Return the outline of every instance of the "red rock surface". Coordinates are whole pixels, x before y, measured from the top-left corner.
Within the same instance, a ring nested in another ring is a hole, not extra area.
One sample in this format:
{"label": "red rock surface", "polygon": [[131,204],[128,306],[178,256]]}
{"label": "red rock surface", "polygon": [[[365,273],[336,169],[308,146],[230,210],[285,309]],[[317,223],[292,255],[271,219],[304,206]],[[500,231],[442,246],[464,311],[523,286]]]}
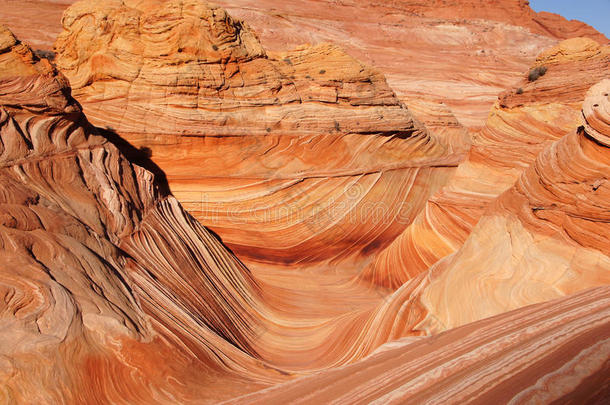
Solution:
{"label": "red rock surface", "polygon": [[600,43],[607,43],[608,39],[588,25],[577,21],[568,21],[558,15],[547,13],[535,13],[529,6],[527,1],[519,0],[486,1],[482,0],[398,0],[394,1],[330,0],[287,0],[282,2],[259,0],[217,0],[233,15],[247,20],[259,35],[264,46],[270,49],[284,49],[304,43],[333,42],[341,45],[352,55],[378,68],[387,76],[389,84],[402,97],[442,101],[449,105],[462,124],[469,127],[479,127],[483,125],[493,102],[499,92],[516,82],[538,53],[558,40],[576,37],[589,37]]}
{"label": "red rock surface", "polygon": [[382,285],[396,287],[426,270],[440,259],[460,248],[486,209],[495,198],[512,186],[521,173],[532,163],[543,149],[581,124],[581,110],[585,92],[598,81],[607,77],[610,64],[610,46],[600,46],[592,40],[580,39],[567,40],[540,54],[532,68],[543,65],[548,69],[545,75],[532,82],[525,78],[512,89],[501,94],[488,119],[485,127],[473,137],[473,144],[466,161],[459,168],[450,182],[427,202],[426,207],[403,233],[377,257],[374,264],[364,271],[363,277]]}
{"label": "red rock surface", "polygon": [[[464,25],[506,40],[505,32],[522,34],[514,49],[529,43],[534,68],[547,67],[544,75],[533,81],[523,67],[520,81],[501,94],[483,129],[470,138],[448,103],[420,92],[396,95],[380,73],[331,44],[306,45],[291,51],[267,51],[247,24],[200,0],[78,2],[65,12],[55,66],[36,57],[6,29],[0,31],[0,401],[11,403],[148,403],[287,402],[444,402],[592,402],[608,397],[608,311],[610,275],[610,187],[610,111],[609,48],[584,38],[562,42],[533,58],[535,49],[554,40],[511,25],[537,18],[522,2],[500,2],[504,22],[491,21],[485,10],[462,6],[466,21],[435,20],[436,41],[455,39],[456,63],[464,57]],[[375,20],[373,10],[412,6],[412,21],[431,22],[429,2],[371,3],[369,24]],[[528,59],[506,53],[506,61],[517,60],[499,78]],[[464,118],[483,104],[466,103],[458,117]],[[336,18],[345,19],[350,5],[343,1]],[[558,35],[586,29],[576,23]],[[437,50],[420,46],[422,57]]]}
{"label": "red rock surface", "polygon": [[[162,194],[151,173],[129,161],[88,122],[72,97],[66,79],[45,60],[38,60],[26,45],[19,43],[9,31],[0,26],[0,289],[0,401],[4,403],[138,403],[186,401],[194,397],[214,400],[243,391],[244,386],[260,386],[264,383],[249,381],[243,372],[251,368],[261,381],[278,379],[272,368],[265,368],[249,354],[253,352],[248,342],[256,333],[244,291],[248,291],[250,301],[259,290],[247,269],[204,228],[189,216],[173,197]],[[209,390],[221,376],[234,384]],[[188,385],[188,389],[175,388],[173,381]]]}
{"label": "red rock surface", "polygon": [[41,50],[52,51],[53,44],[61,30],[61,18],[64,10],[76,0],[4,0],[0,9],[0,23],[10,27],[17,37],[28,42],[34,50]]}
{"label": "red rock surface", "polygon": [[380,403],[389,404],[412,403],[469,403],[478,404],[501,403],[550,403],[554,401],[582,403],[602,403],[610,394],[610,386],[608,381],[610,349],[610,332],[607,321],[610,311],[610,288],[603,287],[584,292],[574,296],[528,307],[454,329],[431,338],[399,340],[381,347],[375,353],[358,363],[294,380],[226,403],[231,404],[249,403],[254,404],[286,403],[303,404],[338,403]]}
{"label": "red rock surface", "polygon": [[[425,327],[450,328],[521,306],[571,294],[587,287],[610,284],[610,223],[608,219],[610,196],[607,184],[607,175],[610,168],[610,156],[605,124],[595,119],[602,116],[606,118],[609,104],[610,80],[606,80],[590,89],[583,108],[583,127],[546,147],[523,173],[515,184],[492,203],[459,251],[443,260],[429,270],[430,285],[423,293],[424,306],[433,309]],[[462,302],[460,313],[451,302]],[[468,291],[464,290],[462,282],[468,285]]]}
{"label": "red rock surface", "polygon": [[[589,26],[578,21],[569,21],[555,14],[534,12],[524,0],[506,0],[490,3],[482,0],[460,1],[422,1],[404,0],[387,2],[311,0],[264,1],[256,0],[217,0],[217,4],[225,7],[235,17],[243,18],[252,25],[260,37],[265,48],[271,50],[291,49],[306,43],[316,44],[329,41],[340,45],[351,55],[381,70],[399,96],[445,102],[454,112],[462,124],[471,127],[479,127],[483,125],[491,105],[499,92],[513,84],[532,61],[536,54],[560,39],[585,36],[606,44],[607,38]],[[61,32],[61,13],[73,0],[37,0],[15,1],[9,0],[0,11],[0,21],[10,25],[20,37],[32,43],[36,48],[52,49],[54,38]],[[34,17],[36,24],[30,23]]]}
{"label": "red rock surface", "polygon": [[[267,54],[246,24],[229,18],[224,10],[196,1],[180,2],[80,2],[68,9],[63,20],[65,30],[57,40],[57,66],[71,81],[73,92],[91,121],[98,126],[112,129],[135,146],[150,148],[154,160],[166,174],[173,193],[195,217],[218,233],[226,244],[244,260],[274,264],[323,263],[353,256],[358,263],[390,242],[404,229],[431,193],[444,184],[462,158],[468,143],[457,122],[446,135],[441,129],[432,134],[415,121],[378,72],[358,62],[334,46],[325,44],[282,53]],[[434,111],[435,105],[420,105],[443,123],[447,118]]]}

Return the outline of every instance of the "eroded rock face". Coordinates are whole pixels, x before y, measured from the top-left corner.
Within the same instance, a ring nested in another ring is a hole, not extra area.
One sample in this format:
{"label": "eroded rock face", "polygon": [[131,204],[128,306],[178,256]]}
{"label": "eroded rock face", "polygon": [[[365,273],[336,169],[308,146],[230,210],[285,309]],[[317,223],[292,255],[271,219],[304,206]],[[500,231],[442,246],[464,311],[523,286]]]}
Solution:
{"label": "eroded rock face", "polygon": [[192,214],[220,235],[225,243],[244,260],[277,264],[329,262],[352,255],[361,261],[387,244],[403,230],[431,193],[445,183],[469,145],[465,132],[453,135],[431,134],[420,125],[390,89],[381,74],[350,57],[335,46],[324,44],[299,48],[293,51],[267,54],[247,25],[228,16],[225,11],[198,0],[169,2],[79,2],[68,9],[63,19],[64,31],[56,42],[57,66],[70,80],[76,97],[93,123],[117,132],[135,146],[150,148],[154,162],[166,173],[172,191]]}
{"label": "eroded rock face", "polygon": [[[588,37],[602,44],[609,40],[592,28],[578,21],[569,21],[555,14],[534,12],[525,1],[502,0],[491,3],[482,0],[464,1],[370,1],[354,0],[337,2],[333,1],[287,0],[282,2],[254,0],[216,1],[232,15],[248,21],[260,36],[265,49],[286,50],[307,43],[317,44],[327,42],[339,44],[351,55],[379,69],[386,75],[391,86],[400,96],[447,103],[463,125],[479,128],[483,126],[490,108],[499,92],[511,86],[531,63],[537,54],[559,40],[575,37]],[[68,5],[73,4],[75,0],[31,0],[27,2],[8,2],[0,11],[0,19],[37,48],[51,50],[56,37],[61,31],[61,16]]]}
{"label": "eroded rock face", "polygon": [[[498,197],[486,212],[462,248],[454,255],[432,269],[432,283],[424,295],[428,306],[435,307],[434,318],[448,328],[523,305],[574,293],[584,288],[610,284],[610,228],[608,217],[610,193],[606,178],[610,168],[610,152],[607,140],[610,80],[605,80],[589,89],[582,111],[583,127],[547,147],[521,176],[514,186]],[[464,291],[465,295],[458,298],[467,308],[460,316],[446,304],[456,298],[441,284],[451,285],[451,291]],[[469,292],[457,287],[468,278]],[[493,258],[483,259],[484,252],[494,252]],[[493,293],[487,288],[493,284]]]}
{"label": "eroded rock face", "polygon": [[[309,395],[312,401],[449,402],[480,395],[480,402],[571,400],[585,402],[607,397],[608,288],[586,289],[610,284],[609,174],[610,114],[607,79],[584,93],[607,75],[609,49],[589,39],[572,39],[541,54],[531,68],[547,68],[535,79],[526,71],[517,87],[501,94],[484,129],[475,133],[472,150],[467,132],[445,103],[396,96],[379,73],[330,44],[301,47],[289,52],[267,52],[247,25],[200,1],[148,1],[79,2],[66,12],[57,63],[75,86],[73,92],[98,129],[86,120],[65,77],[4,29],[0,30],[0,398],[5,402],[42,403],[215,403],[310,374],[316,374],[234,401],[284,402]],[[210,225],[251,270],[182,207],[157,176],[135,164],[135,160],[168,179],[173,193],[206,225]],[[456,34],[454,25],[442,27],[444,41]],[[526,10],[523,2],[506,3],[509,17],[513,6]],[[377,349],[384,343],[406,337],[404,341]],[[416,12],[426,14],[426,2]]]}
{"label": "eroded rock face", "polygon": [[529,0],[507,0],[490,2],[482,0],[434,0],[430,1],[412,0],[404,0],[391,2],[415,14],[432,17],[452,19],[460,18],[471,19],[479,19],[503,22],[512,25],[525,27],[537,34],[548,35],[561,39],[584,36],[591,38],[599,42],[607,42],[607,38],[588,25],[576,20],[567,20],[559,15],[546,12],[537,13],[529,7]]}
{"label": "eroded rock face", "polygon": [[382,285],[397,287],[426,270],[437,261],[460,248],[489,205],[502,193],[511,187],[525,169],[534,162],[539,153],[552,143],[581,125],[581,110],[586,91],[600,80],[608,76],[607,70],[610,63],[609,47],[599,45],[592,40],[582,39],[567,40],[540,54],[532,69],[543,66],[547,69],[546,73],[533,82],[528,79],[529,73],[514,88],[501,94],[488,119],[486,126],[473,137],[473,144],[466,161],[459,168],[449,184],[431,198],[410,227],[376,258],[376,262],[363,273],[364,277]]}
{"label": "eroded rock face", "polygon": [[[256,331],[248,314],[256,313],[243,298],[246,290],[250,299],[257,294],[257,287],[249,272],[209,232],[190,217],[173,197],[161,194],[151,173],[131,163],[86,120],[67,85],[67,80],[45,60],[39,60],[4,27],[0,27],[0,285],[0,386],[0,398],[7,403],[56,403],[188,401],[191,396],[220,398],[232,389],[219,389],[220,396],[202,388],[174,389],[170,380],[213,380],[253,367],[264,381],[266,372],[257,365],[250,342]],[[235,388],[244,384],[243,376],[235,379]],[[232,360],[219,361],[219,356],[229,356]]]}
{"label": "eroded rock face", "polygon": [[515,183],[490,203],[461,247],[454,253],[446,256],[427,270],[400,287],[377,311],[399,314],[404,321],[401,325],[405,334],[404,328],[434,334],[524,306],[570,295],[589,288],[608,285],[610,281],[608,202],[607,174],[609,169],[610,153],[606,139],[610,80],[606,79],[591,88],[586,95],[581,115],[582,126],[544,148],[528,168],[523,171]]}
{"label": "eroded rock face", "polygon": [[401,403],[467,403],[514,402],[551,403],[555,401],[596,402],[606,399],[610,389],[607,384],[608,360],[610,352],[607,318],[610,314],[610,287],[600,287],[566,298],[524,308],[442,333],[432,338],[407,339],[387,344],[369,357],[358,363],[298,379],[228,402],[232,404],[246,403],[257,404],[280,403],[323,403],[327,402],[350,403],[358,402]]}
{"label": "eroded rock face", "polygon": [[301,44],[328,41],[339,44],[352,55],[380,69],[386,76],[391,87],[402,97],[443,101],[450,107],[463,125],[474,128],[483,127],[490,108],[500,91],[513,85],[533,61],[537,54],[560,40],[576,37],[587,37],[605,45],[609,41],[606,37],[587,25],[577,21],[569,21],[555,14],[534,12],[524,0],[485,1],[481,0],[427,1],[373,1],[351,0],[338,2],[326,0],[312,2],[307,0],[268,1],[254,0],[220,0],[216,2],[225,7],[231,14],[249,21],[260,36],[264,46],[269,49],[283,49]]}

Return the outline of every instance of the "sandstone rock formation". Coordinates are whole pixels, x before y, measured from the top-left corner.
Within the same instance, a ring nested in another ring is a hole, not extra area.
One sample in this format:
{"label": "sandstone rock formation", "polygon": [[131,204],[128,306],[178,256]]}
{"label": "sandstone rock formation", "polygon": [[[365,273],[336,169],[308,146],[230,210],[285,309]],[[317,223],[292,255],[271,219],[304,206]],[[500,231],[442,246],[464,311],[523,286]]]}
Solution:
{"label": "sandstone rock formation", "polygon": [[375,263],[362,273],[364,277],[379,284],[395,288],[426,270],[437,261],[460,248],[485,210],[494,199],[513,185],[519,176],[536,158],[543,149],[581,124],[581,110],[585,92],[601,79],[608,77],[608,66],[610,62],[610,46],[600,46],[591,40],[577,38],[565,41],[540,54],[532,69],[544,65],[547,69],[546,74],[534,81],[529,81],[526,74],[514,89],[501,94],[488,119],[486,126],[473,137],[473,144],[465,163],[461,165],[449,184],[432,197],[410,227],[376,258]]}
{"label": "sandstone rock formation", "polygon": [[[275,379],[273,369],[264,369],[253,357],[249,342],[257,332],[250,316],[258,312],[250,307],[258,289],[248,270],[205,229],[190,217],[172,197],[161,194],[151,173],[131,163],[89,124],[71,95],[66,79],[45,60],[39,60],[3,26],[0,30],[0,325],[0,400],[4,403],[138,403],[185,401],[191,396],[219,399],[244,384],[247,369],[256,370],[262,381]],[[211,391],[208,387],[221,376],[235,381],[234,386]],[[188,389],[173,388],[173,380],[188,384]]]}
{"label": "sandstone rock formation", "polygon": [[[483,102],[465,102],[454,116],[455,99],[442,103],[428,91],[396,95],[381,74],[330,43],[301,46],[292,51],[267,51],[247,24],[200,0],[85,0],[66,9],[54,64],[36,56],[7,29],[0,27],[0,403],[178,403],[373,402],[596,402],[610,396],[608,378],[610,289],[610,78],[610,49],[587,37],[563,41],[534,57],[539,46],[576,33],[603,39],[580,23],[562,21],[548,29],[552,16],[534,15],[524,1],[500,1],[492,13],[478,1],[448,2],[372,2],[357,37],[362,42],[379,11],[398,29],[416,20],[437,43],[455,39],[455,49],[472,51],[469,33],[503,47],[508,31],[530,46],[521,57],[508,54],[494,62],[507,68],[480,81],[485,93],[497,76],[506,79],[531,56],[533,64],[519,73],[522,79],[500,95],[483,129],[469,132],[459,120],[475,123]],[[304,27],[322,1],[287,18],[285,27]],[[360,2],[338,4],[331,28]],[[419,43],[423,61],[439,50]],[[334,34],[342,39],[356,25],[348,23]],[[279,6],[296,9],[302,2],[293,0]],[[439,61],[464,61],[459,53]],[[454,85],[464,79],[453,72]]]}
{"label": "sandstone rock formation", "polygon": [[0,12],[0,23],[9,27],[20,39],[25,40],[31,45],[34,50],[52,51],[54,42],[61,29],[61,17],[64,10],[76,0],[34,0],[16,1],[8,0],[3,2]]}
{"label": "sandstone rock formation", "polygon": [[608,42],[607,38],[589,26],[577,21],[568,21],[555,14],[534,12],[525,0],[442,0],[426,1],[420,0],[374,1],[351,0],[333,1],[286,0],[281,2],[260,0],[216,0],[233,15],[249,21],[260,36],[264,46],[269,49],[284,49],[304,43],[330,41],[341,45],[352,55],[378,68],[387,76],[390,86],[402,97],[443,101],[449,105],[462,124],[471,127],[483,127],[490,108],[499,92],[511,86],[532,62],[536,54],[552,45],[555,41],[576,37],[587,37],[603,44]]}
{"label": "sandstone rock formation", "polygon": [[585,100],[581,116],[582,127],[547,146],[521,175],[515,184],[491,202],[462,246],[454,253],[446,256],[428,269],[404,284],[379,308],[377,312],[394,313],[404,320],[400,323],[401,334],[409,334],[408,329],[425,334],[434,334],[520,307],[574,294],[588,288],[608,285],[610,281],[610,231],[608,219],[609,201],[607,182],[610,153],[607,140],[610,84],[609,78],[590,88]]}
{"label": "sandstone rock formation", "polygon": [[[430,287],[423,293],[425,306],[434,308],[430,327],[450,328],[524,305],[570,294],[591,286],[610,284],[610,224],[608,215],[610,198],[607,177],[610,167],[610,152],[607,140],[607,126],[603,121],[608,119],[610,80],[606,80],[591,89],[583,109],[585,127],[562,138],[545,149],[522,175],[514,186],[498,197],[481,219],[464,245],[457,253],[430,269]],[[457,314],[452,303],[456,299],[463,304],[461,314]],[[468,293],[460,287],[462,281],[468,285]],[[461,291],[459,298],[451,293]]]}
{"label": "sandstone rock formation", "polygon": [[225,11],[200,1],[131,2],[118,0],[101,3],[86,0],[69,7],[63,19],[64,31],[57,40],[57,66],[71,81],[73,93],[94,125],[111,129],[137,147],[150,148],[153,159],[166,174],[173,193],[196,218],[219,234],[227,245],[245,261],[276,264],[319,263],[355,255],[357,261],[388,244],[405,228],[431,193],[444,184],[462,158],[468,144],[464,131],[449,136],[438,131],[433,135],[420,126],[387,85],[382,75],[327,43],[288,52],[267,54],[247,25],[228,16]]}
{"label": "sandstone rock formation", "polygon": [[[360,0],[338,1],[285,0],[280,2],[259,0],[217,0],[217,4],[225,7],[233,16],[241,18],[252,24],[266,49],[285,50],[309,43],[333,42],[341,45],[351,55],[381,70],[400,97],[443,101],[451,107],[462,124],[472,127],[483,126],[490,107],[499,92],[509,87],[531,63],[537,53],[553,44],[556,40],[585,36],[603,44],[608,42],[607,38],[592,28],[578,21],[568,21],[561,17],[550,13],[535,13],[523,0],[506,0],[490,2],[481,0],[457,1],[414,1],[410,0],[374,2]],[[23,38],[38,48],[51,51],[55,37],[61,32],[61,16],[66,7],[76,0],[29,0],[20,2],[7,2],[0,10],[0,21],[10,25]]]}
{"label": "sandstone rock formation", "polygon": [[383,346],[369,357],[358,363],[302,378],[226,402],[230,404],[248,403],[253,404],[285,403],[304,404],[335,403],[469,403],[478,404],[501,403],[553,403],[553,401],[583,403],[603,403],[610,393],[608,361],[610,354],[610,332],[607,319],[610,314],[610,287],[600,287],[566,298],[524,308],[452,330],[430,338],[400,340]]}

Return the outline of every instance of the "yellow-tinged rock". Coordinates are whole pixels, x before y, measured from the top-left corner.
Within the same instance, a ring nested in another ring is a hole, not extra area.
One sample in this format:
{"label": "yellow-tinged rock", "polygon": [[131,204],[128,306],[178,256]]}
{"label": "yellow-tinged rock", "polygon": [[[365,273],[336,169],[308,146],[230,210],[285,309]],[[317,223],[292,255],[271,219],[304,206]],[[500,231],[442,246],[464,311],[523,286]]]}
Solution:
{"label": "yellow-tinged rock", "polygon": [[610,53],[610,48],[607,46],[603,46],[593,39],[587,38],[579,37],[565,40],[553,47],[541,53],[536,59],[536,65],[539,66],[543,65],[573,61],[582,61],[591,58],[599,57]]}

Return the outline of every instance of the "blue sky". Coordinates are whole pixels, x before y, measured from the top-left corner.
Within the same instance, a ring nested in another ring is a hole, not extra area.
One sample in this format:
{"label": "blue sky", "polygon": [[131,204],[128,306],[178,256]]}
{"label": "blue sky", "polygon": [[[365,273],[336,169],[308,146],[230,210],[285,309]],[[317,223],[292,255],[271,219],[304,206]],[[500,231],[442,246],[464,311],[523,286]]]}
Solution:
{"label": "blue sky", "polygon": [[610,0],[530,0],[530,6],[536,11],[544,11],[553,12],[561,15],[570,20],[575,19],[585,22],[604,34],[610,38]]}

